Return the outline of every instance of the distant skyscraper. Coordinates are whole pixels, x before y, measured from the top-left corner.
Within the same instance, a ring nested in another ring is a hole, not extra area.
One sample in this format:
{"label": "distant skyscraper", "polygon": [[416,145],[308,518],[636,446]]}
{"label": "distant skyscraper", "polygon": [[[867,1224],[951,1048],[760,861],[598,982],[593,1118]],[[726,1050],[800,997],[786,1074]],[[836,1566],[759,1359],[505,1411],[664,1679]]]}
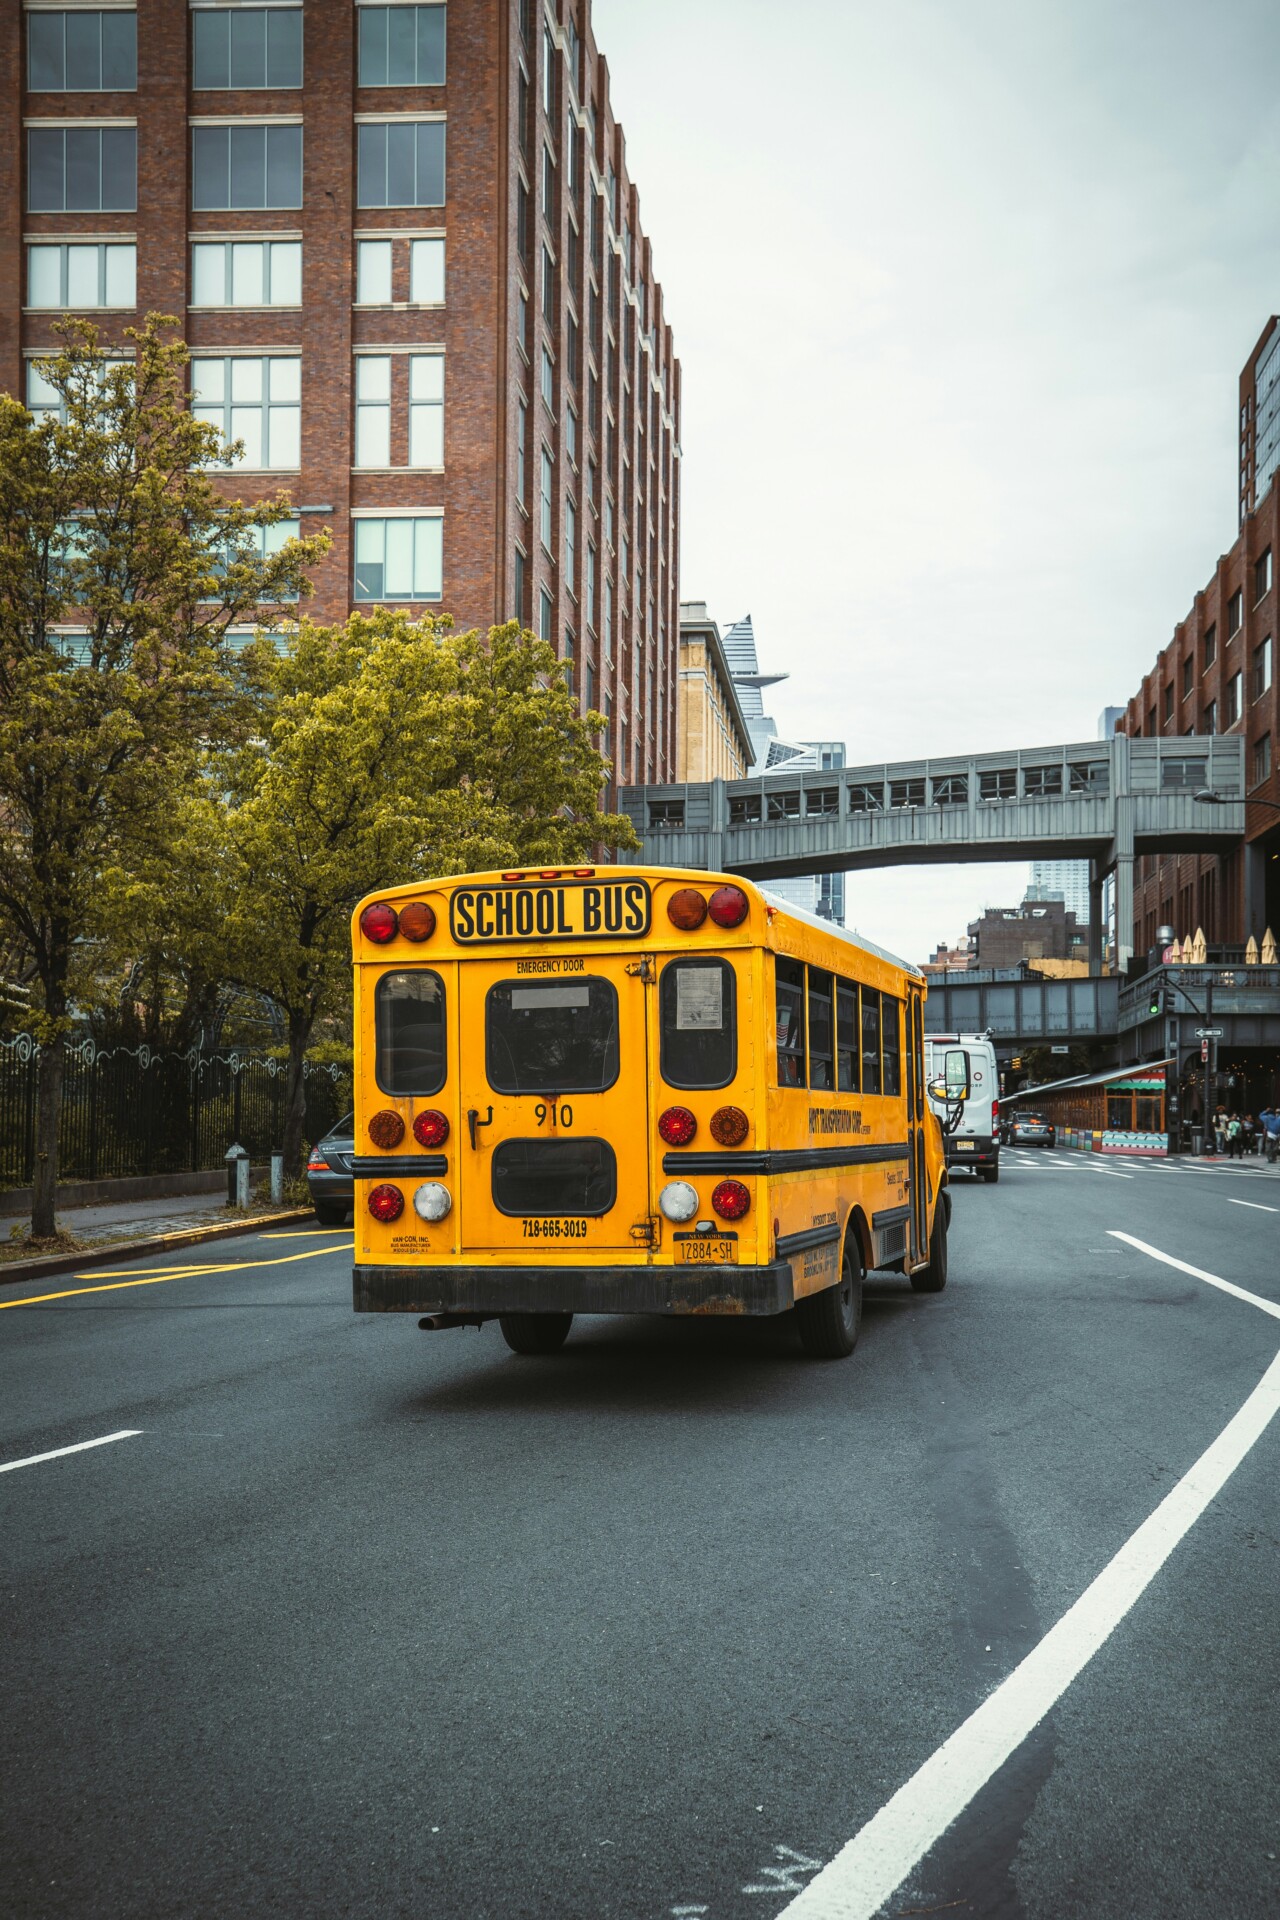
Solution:
{"label": "distant skyscraper", "polygon": [[1074,914],[1079,925],[1087,924],[1089,917],[1089,861],[1033,861],[1031,868],[1031,883],[1027,891],[1028,898],[1060,895],[1068,911]]}

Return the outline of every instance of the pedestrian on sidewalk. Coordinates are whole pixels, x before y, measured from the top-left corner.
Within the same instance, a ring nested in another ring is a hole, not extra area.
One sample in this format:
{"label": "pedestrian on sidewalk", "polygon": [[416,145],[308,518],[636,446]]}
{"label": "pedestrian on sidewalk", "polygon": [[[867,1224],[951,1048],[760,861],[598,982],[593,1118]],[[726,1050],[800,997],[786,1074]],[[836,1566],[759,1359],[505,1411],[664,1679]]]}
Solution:
{"label": "pedestrian on sidewalk", "polygon": [[1273,1162],[1280,1149],[1280,1111],[1269,1107],[1264,1109],[1261,1116],[1263,1136],[1263,1147],[1269,1162]]}
{"label": "pedestrian on sidewalk", "polygon": [[1244,1136],[1243,1124],[1238,1114],[1233,1112],[1228,1118],[1226,1132],[1228,1157],[1233,1158],[1243,1158]]}
{"label": "pedestrian on sidewalk", "polygon": [[1247,1112],[1243,1117],[1242,1123],[1243,1133],[1243,1154],[1251,1156],[1255,1153],[1256,1149],[1255,1143],[1257,1131],[1253,1115]]}
{"label": "pedestrian on sidewalk", "polygon": [[1220,1104],[1215,1108],[1212,1118],[1212,1124],[1214,1136],[1214,1148],[1216,1153],[1221,1156],[1226,1154],[1227,1148],[1227,1116],[1225,1108]]}

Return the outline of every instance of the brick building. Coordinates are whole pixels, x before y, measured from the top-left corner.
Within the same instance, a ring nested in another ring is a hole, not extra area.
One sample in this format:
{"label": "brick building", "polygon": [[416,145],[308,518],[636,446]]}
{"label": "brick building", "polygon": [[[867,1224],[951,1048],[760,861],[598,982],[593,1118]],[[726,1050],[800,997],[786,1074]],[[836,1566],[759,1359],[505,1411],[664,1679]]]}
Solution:
{"label": "brick building", "polygon": [[1029,896],[1018,906],[1005,909],[987,907],[979,918],[968,925],[967,959],[961,964],[986,968],[1004,968],[1016,966],[1022,962],[1085,960],[1087,953],[1087,933],[1060,898],[1049,900]]}
{"label": "brick building", "polygon": [[30,360],[52,344],[59,313],[88,313],[112,342],[147,310],[179,316],[191,346],[194,404],[247,449],[225,484],[239,498],[288,489],[304,532],[329,527],[334,541],[309,610],[323,620],[378,602],[449,612],[460,627],[518,617],[556,644],[584,704],[605,712],[619,781],[675,777],[680,375],[586,0],[277,1],[264,5],[138,0],[136,7],[10,0],[0,20],[0,285],[0,386],[37,407],[48,397]]}
{"label": "brick building", "polygon": [[[1243,944],[1251,933],[1260,939],[1268,925],[1280,932],[1280,812],[1257,801],[1280,802],[1277,762],[1280,726],[1275,669],[1277,626],[1276,556],[1280,554],[1280,491],[1270,480],[1280,461],[1280,322],[1272,318],[1241,376],[1240,532],[1127,707],[1122,730],[1132,736],[1172,736],[1240,732],[1246,739],[1246,807],[1246,844],[1228,859],[1198,853],[1165,859],[1142,855],[1135,864],[1134,948],[1140,955],[1154,947],[1156,927],[1171,924],[1180,938],[1202,927],[1209,943]],[[1193,752],[1188,751],[1188,780],[1200,785]]]}

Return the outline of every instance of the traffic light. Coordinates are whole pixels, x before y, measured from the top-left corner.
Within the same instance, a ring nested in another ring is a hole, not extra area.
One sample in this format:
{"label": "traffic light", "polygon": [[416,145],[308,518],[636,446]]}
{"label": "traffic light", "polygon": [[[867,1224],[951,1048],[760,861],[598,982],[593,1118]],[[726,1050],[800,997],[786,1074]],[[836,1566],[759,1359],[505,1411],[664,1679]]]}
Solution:
{"label": "traffic light", "polygon": [[1148,1018],[1169,1017],[1175,1010],[1173,990],[1166,986],[1153,985],[1149,990],[1148,1003]]}

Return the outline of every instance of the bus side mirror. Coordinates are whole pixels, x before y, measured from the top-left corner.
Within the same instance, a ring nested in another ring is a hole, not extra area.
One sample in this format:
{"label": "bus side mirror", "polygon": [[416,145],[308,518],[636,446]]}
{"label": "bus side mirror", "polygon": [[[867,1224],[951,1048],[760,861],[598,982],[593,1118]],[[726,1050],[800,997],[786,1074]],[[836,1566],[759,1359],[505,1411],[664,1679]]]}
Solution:
{"label": "bus side mirror", "polygon": [[963,1100],[968,1098],[971,1090],[969,1057],[966,1049],[949,1049],[944,1057],[945,1092],[948,1100]]}
{"label": "bus side mirror", "polygon": [[928,1082],[927,1091],[930,1098],[939,1103],[945,1103],[947,1098],[947,1085],[944,1079],[938,1078]]}

